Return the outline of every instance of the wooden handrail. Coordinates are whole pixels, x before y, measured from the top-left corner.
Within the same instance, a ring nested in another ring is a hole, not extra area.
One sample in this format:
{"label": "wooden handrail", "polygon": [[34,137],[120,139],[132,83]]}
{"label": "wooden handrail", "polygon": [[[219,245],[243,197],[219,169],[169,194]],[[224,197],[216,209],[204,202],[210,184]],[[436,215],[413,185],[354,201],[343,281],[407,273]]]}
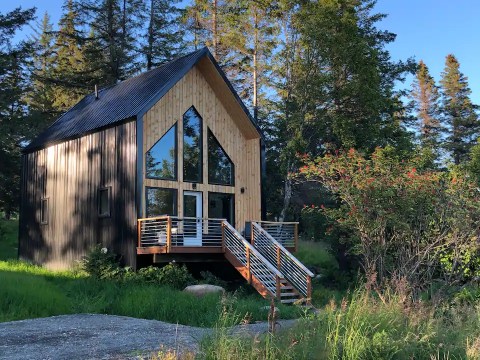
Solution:
{"label": "wooden handrail", "polygon": [[298,226],[299,222],[281,222],[269,221],[265,221],[261,220],[263,221],[256,221],[256,223],[260,223],[273,224],[284,224],[286,225],[297,224]]}

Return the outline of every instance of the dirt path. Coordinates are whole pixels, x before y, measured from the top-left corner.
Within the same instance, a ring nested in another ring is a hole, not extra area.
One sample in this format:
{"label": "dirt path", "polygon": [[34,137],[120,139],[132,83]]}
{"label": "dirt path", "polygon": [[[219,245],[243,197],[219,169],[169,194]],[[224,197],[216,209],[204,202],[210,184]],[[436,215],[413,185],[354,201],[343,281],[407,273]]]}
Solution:
{"label": "dirt path", "polygon": [[[77,315],[65,315],[46,318],[0,323],[0,359],[69,359],[135,359],[159,349],[162,345],[164,349],[179,349],[193,351],[197,351],[201,339],[213,330],[172,324],[154,320],[146,320],[120,316],[89,314],[79,314]],[[236,333],[264,333],[267,329],[267,324],[261,323],[241,326],[232,329]],[[281,327],[286,328],[292,325],[296,320],[281,321]]]}

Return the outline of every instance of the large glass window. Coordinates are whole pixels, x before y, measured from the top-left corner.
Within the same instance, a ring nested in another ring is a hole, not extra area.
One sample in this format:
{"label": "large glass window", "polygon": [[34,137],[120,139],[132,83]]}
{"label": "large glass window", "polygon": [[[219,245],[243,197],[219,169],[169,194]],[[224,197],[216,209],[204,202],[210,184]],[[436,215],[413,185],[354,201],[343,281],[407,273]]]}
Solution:
{"label": "large glass window", "polygon": [[232,194],[221,193],[209,192],[208,197],[208,214],[209,218],[225,219],[233,226],[235,226],[234,209],[234,195]]}
{"label": "large glass window", "polygon": [[202,182],[202,119],[193,106],[183,115],[183,141],[184,139],[183,148],[183,172],[184,181],[200,183]]}
{"label": "large glass window", "polygon": [[105,188],[100,188],[98,191],[98,213],[99,217],[109,217],[110,215],[110,207],[111,187],[103,187]]}
{"label": "large glass window", "polygon": [[153,145],[151,149],[146,152],[146,177],[150,178],[172,180],[176,179],[177,167],[176,156],[177,152],[176,139],[176,124],[166,132],[164,136]]}
{"label": "large glass window", "polygon": [[146,189],[146,217],[152,217],[166,215],[177,216],[177,190],[173,189],[148,187]]}
{"label": "large glass window", "polygon": [[208,180],[210,184],[234,185],[234,165],[218,141],[213,134],[209,128],[208,133]]}

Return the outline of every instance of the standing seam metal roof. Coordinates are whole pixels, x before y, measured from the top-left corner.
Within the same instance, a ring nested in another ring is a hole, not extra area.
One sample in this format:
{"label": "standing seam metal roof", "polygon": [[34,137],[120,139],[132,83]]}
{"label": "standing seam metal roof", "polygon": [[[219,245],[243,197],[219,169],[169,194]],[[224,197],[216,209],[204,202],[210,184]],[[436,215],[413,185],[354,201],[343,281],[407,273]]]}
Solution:
{"label": "standing seam metal roof", "polygon": [[136,116],[144,111],[144,108],[160,95],[164,95],[179,79],[179,75],[183,75],[189,70],[204,56],[209,56],[224,78],[242,107],[252,121],[249,113],[211,55],[207,47],[199,50],[165,64],[157,68],[103,89],[99,90],[99,98],[95,99],[94,93],[88,95],[63,115],[29,144],[23,152],[31,152],[59,142],[78,137],[97,129],[106,127]]}

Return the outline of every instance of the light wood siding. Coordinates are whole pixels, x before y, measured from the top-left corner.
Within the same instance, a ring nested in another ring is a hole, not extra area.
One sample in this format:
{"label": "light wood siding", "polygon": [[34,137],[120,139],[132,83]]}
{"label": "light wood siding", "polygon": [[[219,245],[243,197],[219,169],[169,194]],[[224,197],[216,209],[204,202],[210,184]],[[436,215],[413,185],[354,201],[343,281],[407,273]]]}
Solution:
{"label": "light wood siding", "polygon": [[[136,218],[135,195],[136,160],[136,121],[129,122],[27,154],[23,155],[22,182],[22,195],[20,219],[19,256],[24,259],[56,269],[67,268],[83,257],[90,248],[96,244],[101,244],[121,255],[124,263],[135,267],[136,253]],[[110,217],[100,218],[98,214],[98,191],[99,187],[111,187]],[[48,197],[48,224],[40,224],[40,202],[43,197]]]}
{"label": "light wood siding", "polygon": [[[178,166],[177,181],[145,179],[145,169],[143,169],[143,195],[146,187],[161,187],[178,189],[178,215],[183,217],[183,192],[186,190],[203,192],[203,216],[208,217],[208,192],[235,193],[235,224],[238,230],[243,230],[246,221],[261,220],[261,182],[260,159],[260,140],[258,132],[253,138],[251,124],[244,114],[238,115],[241,119],[234,119],[224,106],[224,102],[217,95],[199,68],[195,67],[168,92],[144,116],[143,137],[144,141],[143,152],[143,161],[145,165],[145,154],[167,131],[176,121],[178,132]],[[193,105],[203,119],[203,184],[196,184],[195,190],[192,183],[183,183],[183,114]],[[207,144],[207,127],[211,130],[235,165],[235,186],[208,185]],[[143,215],[145,215],[145,201],[143,201]],[[224,97],[233,96],[228,92]],[[242,195],[241,191],[242,187],[246,190]]]}

